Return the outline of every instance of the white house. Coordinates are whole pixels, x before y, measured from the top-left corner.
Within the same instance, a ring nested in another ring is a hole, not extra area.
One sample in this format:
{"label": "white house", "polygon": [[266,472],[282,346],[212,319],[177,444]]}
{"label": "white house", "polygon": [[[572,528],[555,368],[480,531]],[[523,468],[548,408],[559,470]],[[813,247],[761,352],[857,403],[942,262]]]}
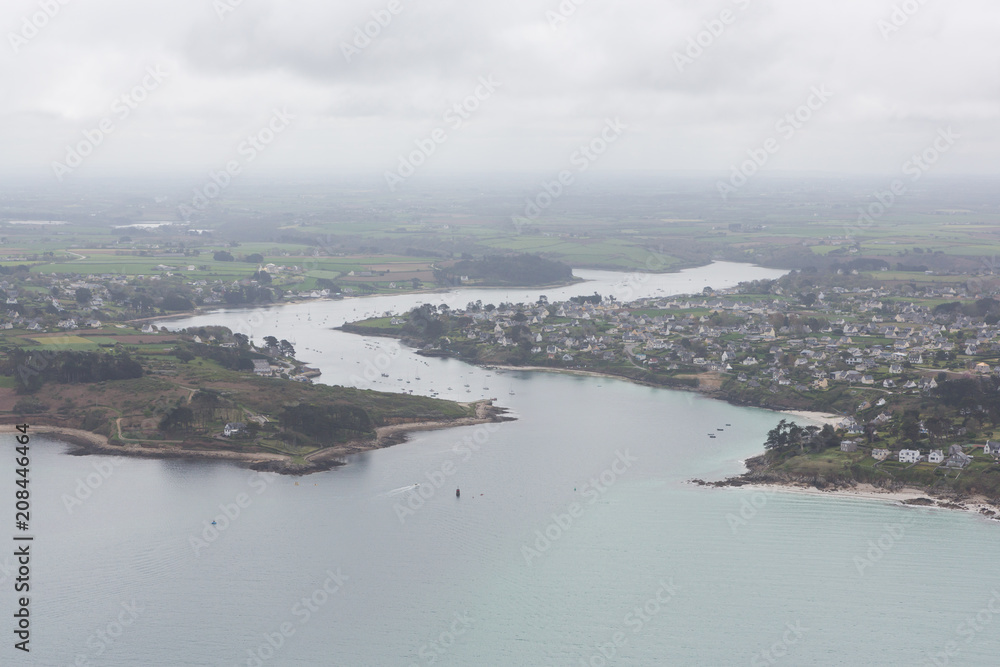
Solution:
{"label": "white house", "polygon": [[871,452],[872,457],[877,460],[884,461],[889,457],[890,453],[889,449],[873,449]]}
{"label": "white house", "polygon": [[233,423],[227,423],[224,428],[224,435],[227,437],[231,437],[232,435],[240,433],[244,431],[246,427],[245,423],[241,422],[237,422]]}
{"label": "white house", "polygon": [[996,442],[988,440],[984,447],[984,453],[988,455],[1000,456],[1000,442]]}
{"label": "white house", "polygon": [[915,463],[919,461],[921,456],[919,450],[912,450],[904,449],[899,451],[898,460],[902,463]]}
{"label": "white house", "polygon": [[258,375],[267,376],[271,375],[272,373],[270,365],[268,361],[264,359],[254,359],[252,360],[254,367],[254,373]]}
{"label": "white house", "polygon": [[931,450],[928,455],[928,463],[940,463],[944,461],[944,455],[942,450]]}

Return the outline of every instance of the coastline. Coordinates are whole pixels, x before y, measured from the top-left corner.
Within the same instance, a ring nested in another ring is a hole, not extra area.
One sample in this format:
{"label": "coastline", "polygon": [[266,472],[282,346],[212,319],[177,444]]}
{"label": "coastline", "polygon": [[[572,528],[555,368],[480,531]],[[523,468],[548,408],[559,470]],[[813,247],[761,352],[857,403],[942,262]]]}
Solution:
{"label": "coastline", "polygon": [[816,411],[798,410],[794,410],[780,409],[778,412],[807,420],[823,425],[829,425],[835,427],[845,418],[835,414]]}
{"label": "coastline", "polygon": [[[441,294],[455,291],[479,289],[486,290],[527,289],[548,289],[566,287],[581,283],[589,282],[586,278],[574,278],[573,280],[537,286],[509,286],[465,285],[414,290],[401,290],[397,292],[356,295],[333,297],[303,298],[299,297],[264,303],[257,303],[234,306],[196,306],[193,310],[126,320],[121,323],[139,323],[189,318],[221,312],[282,306],[318,302],[341,301],[389,296],[402,296],[414,294]],[[699,268],[699,266],[685,268]]]}
{"label": "coastline", "polygon": [[[809,495],[889,502],[906,507],[919,507],[972,513],[996,521],[1000,521],[1000,504],[983,496],[977,495],[966,497],[947,496],[914,487],[905,487],[889,490],[867,483],[856,483],[852,486],[823,489],[803,483],[787,482],[750,482],[743,484],[703,483],[699,480],[690,480],[694,483],[705,486],[736,488],[769,492],[774,491]],[[739,478],[730,478],[727,482]]]}
{"label": "coastline", "polygon": [[[148,445],[140,443],[112,444],[106,436],[84,430],[43,424],[34,424],[29,427],[28,436],[41,434],[71,445],[70,455],[103,455],[158,459],[208,460],[229,462],[256,470],[293,475],[303,475],[328,470],[344,464],[343,457],[353,454],[380,449],[405,442],[411,432],[433,430],[495,422],[510,421],[515,418],[506,416],[506,409],[494,406],[485,400],[464,405],[476,405],[476,415],[449,420],[438,420],[397,424],[376,427],[374,438],[349,441],[321,449],[304,456],[305,464],[295,462],[292,455],[264,451],[250,452],[158,446],[152,441]],[[0,425],[0,433],[19,433],[14,425]]]}
{"label": "coastline", "polygon": [[[481,368],[486,367],[509,371],[536,371],[566,374],[584,376],[590,376],[621,380],[647,386],[658,386],[651,383],[644,383],[625,376],[609,373],[597,371],[591,371],[579,369],[568,369],[539,366],[517,366],[497,364],[475,364]],[[663,387],[670,389],[671,387]]]}

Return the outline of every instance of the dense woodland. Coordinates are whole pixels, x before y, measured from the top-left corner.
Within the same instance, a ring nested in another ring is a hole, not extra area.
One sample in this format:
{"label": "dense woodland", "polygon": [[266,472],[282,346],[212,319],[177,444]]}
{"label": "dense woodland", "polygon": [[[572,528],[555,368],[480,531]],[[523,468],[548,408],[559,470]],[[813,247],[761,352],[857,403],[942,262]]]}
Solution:
{"label": "dense woodland", "polygon": [[8,350],[3,374],[14,376],[17,393],[28,394],[36,392],[48,381],[63,384],[91,383],[111,380],[133,379],[141,377],[144,373],[141,364],[130,356],[129,352],[87,352],[69,351],[47,352],[15,348]]}

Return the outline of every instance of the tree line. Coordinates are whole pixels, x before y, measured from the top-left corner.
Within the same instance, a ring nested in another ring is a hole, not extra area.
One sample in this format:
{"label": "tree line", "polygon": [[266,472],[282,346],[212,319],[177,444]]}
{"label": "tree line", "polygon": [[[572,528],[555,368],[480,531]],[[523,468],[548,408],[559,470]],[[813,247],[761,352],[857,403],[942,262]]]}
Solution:
{"label": "tree line", "polygon": [[4,374],[14,375],[17,393],[35,393],[47,382],[52,381],[63,384],[91,383],[112,380],[133,379],[142,377],[143,371],[141,364],[126,351],[105,353],[100,352],[24,350],[23,348],[14,348],[8,352],[7,368]]}

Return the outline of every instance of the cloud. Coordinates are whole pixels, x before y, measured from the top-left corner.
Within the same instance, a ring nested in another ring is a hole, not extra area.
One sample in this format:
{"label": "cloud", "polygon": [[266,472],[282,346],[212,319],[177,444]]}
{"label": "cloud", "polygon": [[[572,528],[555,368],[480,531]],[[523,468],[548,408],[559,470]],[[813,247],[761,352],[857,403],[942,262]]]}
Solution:
{"label": "cloud", "polygon": [[[481,4],[444,0],[350,3],[225,0],[232,8],[220,15],[210,0],[140,3],[117,0],[68,1],[26,40],[21,32],[40,10],[38,1],[11,0],[0,11],[6,45],[0,45],[0,148],[7,170],[42,174],[82,132],[105,117],[116,99],[139,83],[146,67],[159,64],[170,71],[170,80],[139,106],[80,171],[167,170],[199,174],[213,168],[278,107],[295,112],[298,121],[254,169],[353,170],[379,175],[418,139],[441,124],[446,110],[472,93],[480,76],[492,75],[504,83],[426,165],[426,170],[511,170],[557,166],[609,116],[629,121],[629,134],[594,169],[728,170],[734,161],[774,131],[775,123],[804,100],[812,86],[826,85],[837,94],[782,151],[768,168],[855,172],[893,172],[907,152],[919,149],[939,126],[955,125],[965,139],[940,167],[943,172],[995,173],[1000,106],[994,77],[1000,58],[991,29],[1000,17],[1000,6],[986,0],[971,0],[959,4],[849,0],[831,4],[776,0],[694,2],[536,0]],[[14,53],[11,35],[24,41]],[[691,61],[679,68],[677,54]]]}

